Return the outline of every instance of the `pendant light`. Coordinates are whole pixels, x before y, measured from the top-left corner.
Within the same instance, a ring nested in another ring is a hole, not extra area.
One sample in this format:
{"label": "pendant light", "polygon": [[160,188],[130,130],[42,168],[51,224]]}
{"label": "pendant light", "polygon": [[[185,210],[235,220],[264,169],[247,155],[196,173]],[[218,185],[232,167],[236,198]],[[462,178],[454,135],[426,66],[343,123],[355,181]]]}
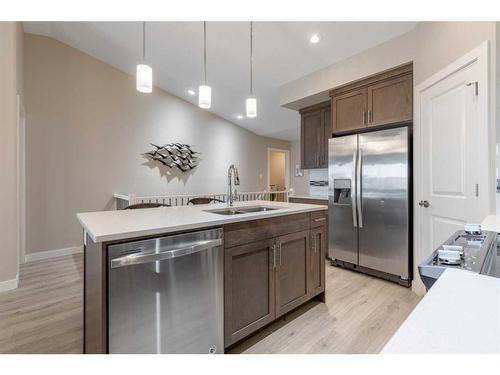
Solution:
{"label": "pendant light", "polygon": [[250,96],[246,100],[246,116],[250,118],[255,118],[257,115],[257,100],[254,96],[253,91],[253,22],[250,22]]}
{"label": "pendant light", "polygon": [[142,64],[137,64],[136,69],[136,87],[137,91],[144,93],[152,93],[152,68],[146,64],[145,65],[146,59],[146,22],[143,22],[142,39],[142,53],[143,51],[142,60]]}
{"label": "pendant light", "polygon": [[207,58],[206,35],[206,21],[203,24],[204,30],[203,28],[204,36],[204,80],[203,85],[199,85],[199,107],[205,109],[209,109],[211,106],[211,87],[207,85],[207,67],[206,69],[207,62]]}

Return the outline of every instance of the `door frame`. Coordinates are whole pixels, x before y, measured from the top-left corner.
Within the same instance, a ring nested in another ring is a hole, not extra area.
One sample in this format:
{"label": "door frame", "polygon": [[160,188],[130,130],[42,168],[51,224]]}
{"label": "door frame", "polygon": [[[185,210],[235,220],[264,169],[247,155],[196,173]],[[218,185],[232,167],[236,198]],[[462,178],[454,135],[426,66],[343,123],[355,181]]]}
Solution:
{"label": "door frame", "polygon": [[290,151],[291,150],[268,147],[267,150],[267,182],[266,187],[268,191],[271,191],[270,186],[270,172],[271,168],[270,163],[271,152],[275,151],[276,152],[284,152],[285,154],[285,184],[286,190],[290,190]]}
{"label": "door frame", "polygon": [[[422,177],[423,175],[422,148],[423,147],[421,121],[421,103],[420,99],[421,93],[425,91],[448,77],[475,62],[479,63],[479,70],[480,74],[478,78],[479,86],[479,96],[487,99],[478,102],[478,106],[479,122],[487,121],[488,133],[492,132],[492,119],[489,114],[490,103],[489,78],[489,42],[486,40],[469,52],[456,60],[438,72],[434,74],[421,83],[414,87],[414,115],[413,144],[414,176],[413,180],[414,188],[414,198],[413,202],[414,220],[414,240],[413,271],[414,279],[412,285],[413,291],[420,295],[425,294],[425,288],[418,275],[418,265],[426,255],[422,250],[422,240],[423,216],[418,203],[422,197],[422,193],[424,189]],[[489,134],[480,134],[482,143],[488,144],[489,148],[489,152],[491,155],[491,148],[488,142],[491,143],[488,139]],[[486,199],[490,200],[492,186],[487,186],[482,189],[485,193]],[[490,137],[494,142],[496,137]],[[488,202],[490,206],[492,202]]]}
{"label": "door frame", "polygon": [[25,263],[26,244],[26,114],[22,98],[18,93],[17,95],[17,169],[18,213],[18,264],[22,264]]}

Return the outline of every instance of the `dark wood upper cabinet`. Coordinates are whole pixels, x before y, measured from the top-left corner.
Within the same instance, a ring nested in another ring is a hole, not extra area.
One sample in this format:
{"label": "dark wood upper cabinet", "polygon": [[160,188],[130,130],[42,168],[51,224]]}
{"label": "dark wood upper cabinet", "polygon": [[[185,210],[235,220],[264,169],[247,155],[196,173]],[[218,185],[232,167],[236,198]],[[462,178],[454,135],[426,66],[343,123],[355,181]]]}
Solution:
{"label": "dark wood upper cabinet", "polygon": [[407,74],[403,76],[385,80],[379,83],[369,86],[367,90],[368,98],[368,126],[374,126],[408,121],[412,120],[413,105],[412,104],[412,74]]}
{"label": "dark wood upper cabinet", "polygon": [[328,168],[328,140],[332,135],[353,132],[366,129],[367,127],[387,125],[412,121],[413,115],[413,64],[410,63],[336,88],[330,91],[331,101],[301,109],[301,169]]}
{"label": "dark wood upper cabinet", "polygon": [[225,278],[224,282],[225,288],[225,320],[225,347],[229,346],[269,323],[275,319],[274,255],[274,238],[233,247],[225,250]]}
{"label": "dark wood upper cabinet", "polygon": [[322,157],[320,161],[320,168],[328,168],[328,140],[332,137],[331,118],[331,106],[329,105],[322,110],[323,121],[323,137],[322,142],[323,148],[321,153]]}
{"label": "dark wood upper cabinet", "polygon": [[331,121],[333,133],[340,133],[358,130],[373,126],[379,126],[412,121],[413,115],[413,81],[412,76],[413,64],[407,64],[334,89],[330,91],[332,116]]}
{"label": "dark wood upper cabinet", "polygon": [[360,128],[366,126],[367,106],[367,91],[365,87],[361,89],[353,90],[339,95],[333,96],[331,101],[332,115],[332,127],[333,131],[347,131]]}
{"label": "dark wood upper cabinet", "polygon": [[276,298],[276,315],[278,317],[286,313],[299,306],[308,300],[309,258],[310,249],[309,248],[310,231],[307,230],[278,237],[276,241],[277,247]]}
{"label": "dark wood upper cabinet", "polygon": [[326,102],[321,104],[306,108],[300,111],[301,115],[301,169],[327,168],[328,164],[328,138],[330,138],[332,133],[330,116],[331,118],[330,103]]}
{"label": "dark wood upper cabinet", "polygon": [[301,120],[301,165],[302,169],[318,168],[320,159],[321,151],[322,116],[320,111],[311,112],[303,114]]}

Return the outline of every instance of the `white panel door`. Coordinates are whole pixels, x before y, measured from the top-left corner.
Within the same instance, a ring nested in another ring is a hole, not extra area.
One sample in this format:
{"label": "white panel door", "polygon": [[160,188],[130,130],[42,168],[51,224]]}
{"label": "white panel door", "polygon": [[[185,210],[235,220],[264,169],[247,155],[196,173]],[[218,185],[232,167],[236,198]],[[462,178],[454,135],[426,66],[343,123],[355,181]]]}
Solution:
{"label": "white panel door", "polygon": [[482,193],[481,188],[487,193],[488,175],[488,165],[483,164],[488,157],[488,123],[487,108],[488,94],[487,90],[478,90],[483,85],[487,86],[483,64],[477,58],[417,93],[419,97],[418,119],[419,127],[418,140],[415,151],[417,162],[416,184],[421,184],[415,197],[418,222],[416,234],[421,249],[416,249],[416,265],[435,249],[455,231],[463,228],[463,224],[469,222],[481,222],[487,213],[488,194]]}

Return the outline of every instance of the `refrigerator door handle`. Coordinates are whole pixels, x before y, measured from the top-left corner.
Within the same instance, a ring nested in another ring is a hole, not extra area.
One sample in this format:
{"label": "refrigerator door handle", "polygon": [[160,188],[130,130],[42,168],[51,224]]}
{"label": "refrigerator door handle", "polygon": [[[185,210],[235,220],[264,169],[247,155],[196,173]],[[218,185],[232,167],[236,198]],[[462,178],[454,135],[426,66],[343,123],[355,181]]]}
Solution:
{"label": "refrigerator door handle", "polygon": [[356,193],[358,218],[358,224],[359,228],[363,227],[362,204],[362,199],[361,195],[362,187],[362,179],[361,175],[362,163],[362,149],[360,148],[359,147],[358,156],[356,167]]}
{"label": "refrigerator door handle", "polygon": [[351,201],[352,209],[353,223],[353,227],[358,227],[357,223],[356,206],[356,199],[355,201],[357,187],[356,180],[356,152],[354,152],[353,155],[353,161],[352,176],[353,186],[351,190]]}

